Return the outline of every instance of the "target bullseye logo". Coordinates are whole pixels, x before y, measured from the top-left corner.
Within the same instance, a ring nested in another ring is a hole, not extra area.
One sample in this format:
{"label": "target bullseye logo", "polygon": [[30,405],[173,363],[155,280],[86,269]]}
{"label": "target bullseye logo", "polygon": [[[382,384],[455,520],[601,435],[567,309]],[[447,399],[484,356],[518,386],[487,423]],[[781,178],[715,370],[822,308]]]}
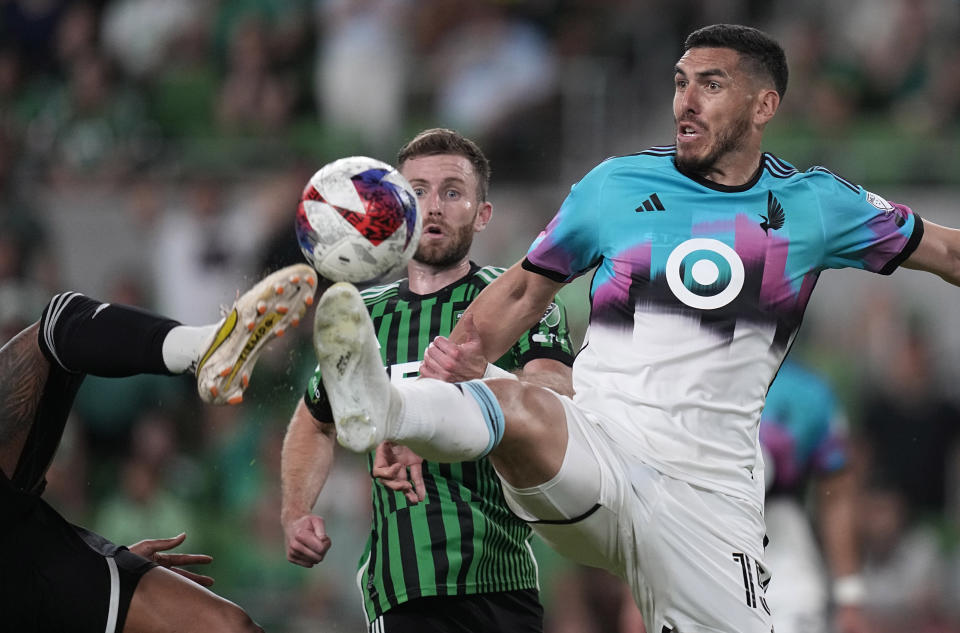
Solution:
{"label": "target bullseye logo", "polygon": [[745,277],[743,262],[732,248],[720,241],[708,238],[694,238],[681,243],[672,251],[667,260],[665,273],[669,288],[677,298],[686,305],[696,309],[709,310],[720,308],[732,302],[743,288]]}

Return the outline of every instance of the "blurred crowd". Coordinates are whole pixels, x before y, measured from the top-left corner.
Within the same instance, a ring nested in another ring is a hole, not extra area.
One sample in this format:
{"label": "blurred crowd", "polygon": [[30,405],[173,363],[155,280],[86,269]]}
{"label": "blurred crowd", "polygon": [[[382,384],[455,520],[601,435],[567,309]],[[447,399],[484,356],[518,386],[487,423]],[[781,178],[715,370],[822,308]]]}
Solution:
{"label": "blurred crowd", "polygon": [[[960,185],[960,156],[955,150],[960,110],[960,4],[949,0],[850,0],[844,3],[735,0],[4,0],[0,3],[0,343],[37,318],[51,294],[67,289],[156,310],[190,324],[210,323],[240,290],[266,272],[301,259],[291,225],[299,194],[313,170],[341,155],[368,154],[391,162],[401,142],[423,127],[451,126],[476,139],[491,158],[498,229],[479,238],[483,260],[508,265],[518,257],[580,174],[606,156],[671,142],[672,69],[686,32],[711,22],[749,22],[782,39],[791,63],[790,85],[768,147],[801,168],[820,163],[867,187],[948,187]],[[239,602],[270,631],[361,631],[362,617],[353,578],[368,519],[368,482],[363,466],[345,451],[320,501],[335,548],[320,568],[305,570],[286,563],[279,520],[279,454],[285,426],[314,366],[307,327],[281,339],[259,365],[244,404],[234,408],[199,407],[191,381],[146,376],[120,380],[87,379],[52,472],[48,496],[68,516],[121,543],[188,532],[186,548],[213,554],[218,591]],[[850,319],[805,325],[805,355],[834,380],[850,412],[863,491],[858,503],[870,612],[878,631],[960,632],[960,471],[956,375],[944,370],[929,313],[905,308],[899,296],[873,294],[860,301]],[[599,613],[581,620],[560,614],[602,585],[540,549],[550,631],[577,620],[611,632]],[[586,306],[577,294],[567,302],[583,322]]]}

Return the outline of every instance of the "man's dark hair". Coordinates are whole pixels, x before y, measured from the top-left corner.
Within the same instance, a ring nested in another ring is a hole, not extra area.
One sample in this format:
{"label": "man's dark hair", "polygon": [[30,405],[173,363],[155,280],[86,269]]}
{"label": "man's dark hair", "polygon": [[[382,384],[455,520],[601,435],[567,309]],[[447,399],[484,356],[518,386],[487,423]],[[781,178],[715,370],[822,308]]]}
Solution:
{"label": "man's dark hair", "polygon": [[766,76],[772,80],[781,100],[786,92],[788,77],[788,68],[785,54],[781,46],[767,34],[757,29],[743,25],[717,24],[701,28],[691,33],[685,40],[684,51],[694,48],[727,48],[738,52],[745,63],[749,65],[748,71],[757,76]]}
{"label": "man's dark hair", "polygon": [[489,161],[476,143],[453,130],[444,128],[433,128],[422,131],[400,149],[397,158],[397,167],[400,168],[405,161],[417,157],[445,154],[459,155],[467,158],[472,165],[478,181],[477,190],[478,202],[486,201],[490,177],[490,170]]}

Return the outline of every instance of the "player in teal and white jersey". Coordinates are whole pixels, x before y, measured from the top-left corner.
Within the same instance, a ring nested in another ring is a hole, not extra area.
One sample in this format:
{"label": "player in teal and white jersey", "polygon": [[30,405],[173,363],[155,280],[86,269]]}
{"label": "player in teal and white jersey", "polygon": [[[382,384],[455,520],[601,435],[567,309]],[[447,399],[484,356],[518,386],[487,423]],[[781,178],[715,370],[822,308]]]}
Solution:
{"label": "player in teal and white jersey", "polygon": [[[459,460],[455,463],[424,462],[401,447],[382,447],[366,461],[375,479],[372,489],[373,523],[357,577],[371,632],[403,633],[513,631],[535,633],[543,630],[543,611],[539,602],[537,568],[530,545],[531,528],[509,511],[495,473],[488,460]],[[425,224],[420,243],[405,279],[363,291],[364,319],[371,315],[380,349],[375,349],[380,377],[398,384],[416,379],[422,359],[437,337],[448,336],[472,300],[504,271],[500,268],[478,266],[468,258],[474,234],[485,228],[493,209],[486,196],[489,166],[479,147],[452,130],[436,129],[421,132],[400,151],[396,165],[416,192]],[[332,466],[335,431],[322,381],[326,374],[316,373],[291,420],[282,456],[283,496],[282,517],[290,562],[309,567],[323,560],[332,543],[322,518],[310,513]],[[457,359],[457,376],[465,379],[521,371],[525,380],[539,380],[567,390],[573,355],[563,307],[553,302],[532,327],[519,335],[491,367],[478,351]]]}
{"label": "player in teal and white jersey", "polygon": [[[571,399],[523,383],[494,379],[449,385],[433,379],[391,386],[373,370],[375,342],[358,294],[348,284],[331,287],[318,302],[315,340],[341,442],[359,451],[384,439],[400,442],[435,462],[489,454],[511,507],[562,554],[582,563],[603,567],[628,580],[650,633],[705,631],[770,633],[772,621],[763,595],[770,576],[764,564],[763,469],[757,429],[767,390],[794,339],[816,279],[824,269],[850,267],[891,274],[899,265],[930,271],[960,286],[960,232],[923,221],[904,205],[892,203],[819,167],[801,171],[762,150],[763,133],[787,88],[787,64],[781,45],[754,28],[716,24],[691,33],[674,68],[675,144],[602,162],[574,186],[556,216],[522,259],[482,292],[465,314],[477,328],[456,327],[450,338],[455,345],[481,345],[487,358],[496,358],[533,322],[566,282],[593,269],[590,327],[573,369],[575,396]],[[335,341],[333,324],[350,322],[351,334]],[[436,376],[432,363],[425,363],[421,375]]]}
{"label": "player in teal and white jersey", "polygon": [[[860,574],[860,561],[856,531],[856,513],[857,477],[852,469],[846,416],[829,383],[816,372],[789,359],[781,367],[768,393],[760,424],[760,441],[764,455],[767,491],[764,516],[769,540],[764,557],[774,576],[767,595],[777,633],[866,633],[869,628],[861,607],[865,590]],[[808,494],[817,528],[815,533],[808,509]]]}

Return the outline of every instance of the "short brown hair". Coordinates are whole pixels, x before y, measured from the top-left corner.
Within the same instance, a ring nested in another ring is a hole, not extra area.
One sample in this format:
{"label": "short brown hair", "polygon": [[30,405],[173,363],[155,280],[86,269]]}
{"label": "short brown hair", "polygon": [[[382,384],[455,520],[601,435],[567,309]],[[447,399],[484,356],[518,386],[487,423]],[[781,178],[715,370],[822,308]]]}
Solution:
{"label": "short brown hair", "polygon": [[400,149],[397,156],[397,168],[401,168],[404,162],[416,157],[446,154],[458,155],[467,158],[473,167],[477,178],[477,195],[479,203],[486,201],[490,177],[490,170],[489,161],[476,143],[453,130],[445,128],[431,128],[420,132]]}

